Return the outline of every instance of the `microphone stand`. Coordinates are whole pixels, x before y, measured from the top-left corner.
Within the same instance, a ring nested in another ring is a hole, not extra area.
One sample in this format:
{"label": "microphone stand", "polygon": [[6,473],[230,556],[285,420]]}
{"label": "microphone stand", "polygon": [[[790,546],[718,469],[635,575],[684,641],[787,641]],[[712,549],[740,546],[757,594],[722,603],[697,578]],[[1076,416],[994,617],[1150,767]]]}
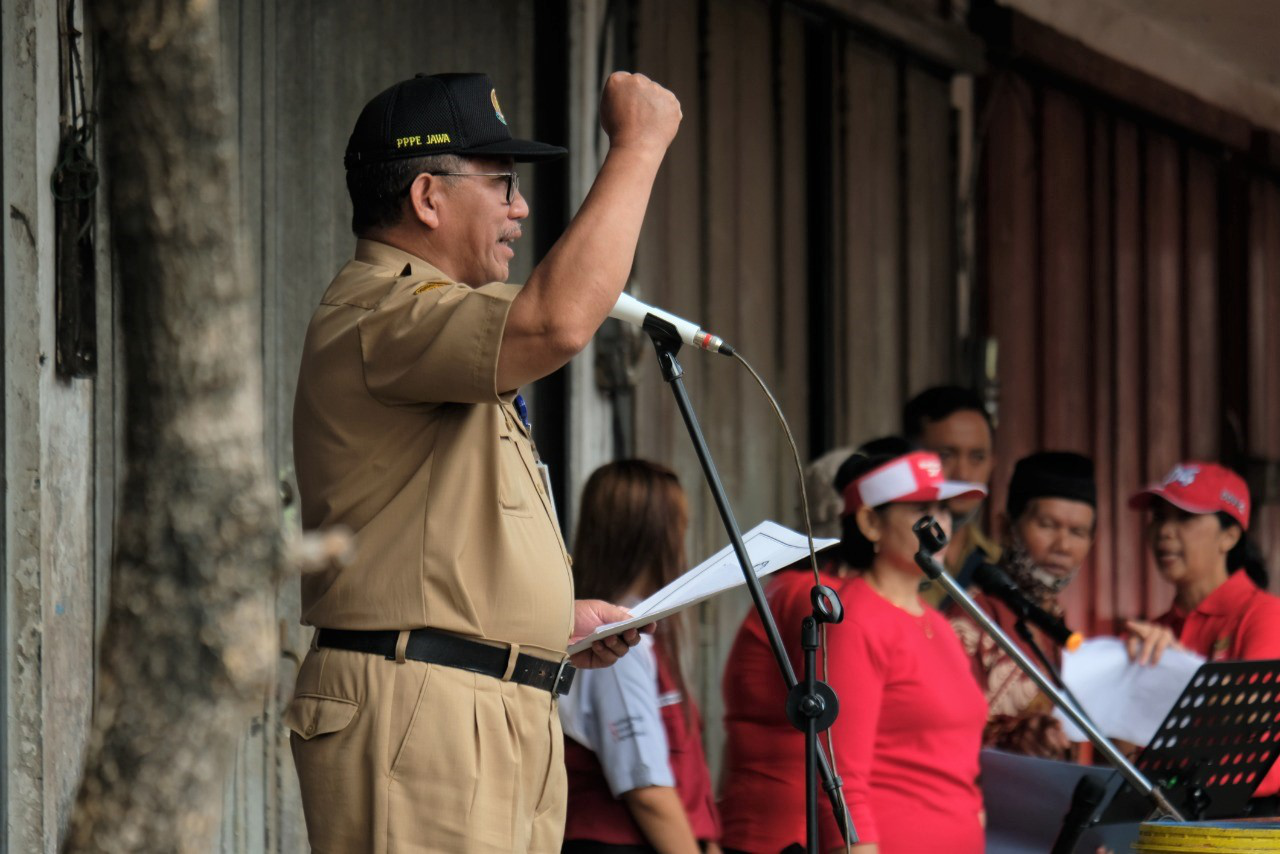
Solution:
{"label": "microphone stand", "polygon": [[661,318],[648,313],[642,326],[653,342],[663,378],[670,386],[741,568],[756,610],[759,615],[788,692],[787,707],[788,719],[805,734],[807,851],[811,854],[819,853],[816,793],[813,768],[816,764],[840,830],[852,845],[859,840],[845,809],[841,791],[842,781],[835,776],[816,735],[831,726],[838,712],[838,702],[833,689],[815,678],[814,667],[819,622],[838,622],[842,615],[835,592],[825,587],[816,587],[811,595],[815,614],[806,618],[802,633],[802,646],[805,650],[806,678],[803,683],[797,679],[761,584],[755,573],[726,493],[682,380],[683,369],[676,357],[681,341],[674,326]]}
{"label": "microphone stand", "polygon": [[[1037,642],[1025,619],[1020,617],[1015,624],[1015,631],[1033,651],[1048,675],[1053,681],[1056,686],[1070,697],[1070,691],[1066,686],[1058,670]],[[1071,697],[1074,703],[1075,698]]]}
{"label": "microphone stand", "polygon": [[938,582],[958,605],[966,612],[1037,685],[1089,739],[1107,760],[1138,793],[1151,801],[1157,814],[1181,822],[1185,820],[1160,789],[1154,785],[1099,731],[1082,711],[1057,688],[971,598],[942,567],[933,556],[947,544],[946,534],[931,516],[924,516],[912,527],[921,547],[915,556],[915,561],[931,580]]}
{"label": "microphone stand", "polygon": [[1082,715],[1086,714],[1082,705],[1070,690],[1063,679],[1058,669],[1047,656],[1042,647],[1038,644],[1024,619],[1019,619],[1015,624],[1015,629],[1019,635],[1033,651],[1049,676],[1067,699],[1071,701]]}

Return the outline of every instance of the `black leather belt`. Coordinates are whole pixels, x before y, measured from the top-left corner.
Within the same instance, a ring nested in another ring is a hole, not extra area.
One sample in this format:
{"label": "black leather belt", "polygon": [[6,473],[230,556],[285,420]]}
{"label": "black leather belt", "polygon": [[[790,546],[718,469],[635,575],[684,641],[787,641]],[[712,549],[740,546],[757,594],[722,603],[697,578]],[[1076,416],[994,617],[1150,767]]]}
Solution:
{"label": "black leather belt", "polygon": [[[406,658],[475,672],[501,679],[508,672],[509,650],[426,628],[410,631],[405,653]],[[552,692],[556,697],[568,693],[577,669],[567,661],[557,662],[519,653],[509,679],[513,682]],[[381,655],[390,660],[395,660],[399,632],[392,630],[353,630],[319,629],[316,640],[317,646]]]}

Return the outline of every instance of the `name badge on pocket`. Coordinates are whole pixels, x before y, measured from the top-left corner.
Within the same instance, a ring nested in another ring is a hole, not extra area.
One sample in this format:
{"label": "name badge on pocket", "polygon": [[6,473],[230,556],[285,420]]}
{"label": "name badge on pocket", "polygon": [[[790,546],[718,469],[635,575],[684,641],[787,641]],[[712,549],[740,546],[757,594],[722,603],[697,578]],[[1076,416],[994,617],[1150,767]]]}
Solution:
{"label": "name badge on pocket", "polygon": [[549,466],[539,458],[536,464],[537,469],[550,504],[553,518],[558,521],[558,512],[553,492]]}

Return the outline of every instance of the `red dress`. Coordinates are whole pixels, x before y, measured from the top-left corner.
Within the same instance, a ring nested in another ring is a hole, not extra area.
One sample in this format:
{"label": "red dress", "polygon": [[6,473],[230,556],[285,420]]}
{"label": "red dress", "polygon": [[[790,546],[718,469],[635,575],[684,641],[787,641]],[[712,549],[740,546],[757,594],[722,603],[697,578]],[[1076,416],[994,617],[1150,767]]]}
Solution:
{"label": "red dress", "polygon": [[[982,798],[978,783],[980,747],[988,710],[965,655],[947,620],[928,606],[922,616],[914,616],[882,599],[861,577],[843,581],[825,574],[822,582],[838,590],[845,608],[845,622],[827,628],[831,684],[840,698],[840,712],[834,730],[835,761],[860,841],[879,843],[882,854],[938,853],[979,854],[983,851]],[[785,720],[783,687],[759,619],[752,613],[740,630],[729,655],[723,682],[727,744],[721,808],[724,848],[771,854],[805,839],[802,735]],[[790,656],[800,676],[799,625],[810,609],[811,573],[786,570],[771,583],[767,592]],[[820,796],[821,848],[827,851],[841,843],[824,794]]]}
{"label": "red dress", "polygon": [[[1189,613],[1174,604],[1169,611],[1154,621],[1171,629],[1182,645],[1211,661],[1280,659],[1280,598],[1258,588],[1243,570],[1231,574],[1226,582],[1213,591]],[[1280,790],[1280,762],[1278,762],[1259,785],[1254,797],[1276,795]]]}

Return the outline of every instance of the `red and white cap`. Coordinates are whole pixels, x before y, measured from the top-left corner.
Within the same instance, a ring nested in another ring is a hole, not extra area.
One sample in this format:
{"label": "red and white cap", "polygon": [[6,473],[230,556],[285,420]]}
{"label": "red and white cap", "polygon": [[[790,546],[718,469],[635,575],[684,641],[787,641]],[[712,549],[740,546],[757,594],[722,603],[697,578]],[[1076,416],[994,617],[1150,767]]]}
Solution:
{"label": "red and white cap", "polygon": [[1239,522],[1242,528],[1247,531],[1250,517],[1250,499],[1248,487],[1242,477],[1229,469],[1214,463],[1190,461],[1177,464],[1162,481],[1148,486],[1131,497],[1129,502],[1130,508],[1141,509],[1147,507],[1153,497],[1158,497],[1183,510],[1195,514],[1226,513]]}
{"label": "red and white cap", "polygon": [[851,515],[864,506],[876,507],[887,503],[944,501],[957,497],[985,497],[988,491],[982,484],[944,480],[942,473],[942,463],[937,454],[925,451],[917,451],[898,457],[875,468],[848,484],[843,491],[844,503],[843,515]]}

